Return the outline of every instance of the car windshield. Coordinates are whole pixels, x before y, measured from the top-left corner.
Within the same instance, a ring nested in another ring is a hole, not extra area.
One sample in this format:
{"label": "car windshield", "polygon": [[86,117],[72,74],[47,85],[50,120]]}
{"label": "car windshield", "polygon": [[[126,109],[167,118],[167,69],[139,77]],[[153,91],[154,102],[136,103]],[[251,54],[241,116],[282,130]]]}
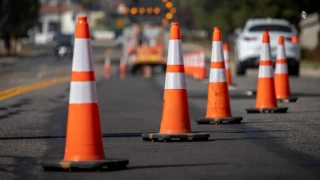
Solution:
{"label": "car windshield", "polygon": [[72,45],[71,41],[63,40],[64,41],[59,41],[58,44],[58,46],[72,46]]}
{"label": "car windshield", "polygon": [[287,26],[277,25],[256,25],[258,26],[254,26],[250,28],[249,29],[250,32],[265,31],[269,31],[269,32],[273,31],[288,32],[292,32],[292,29],[291,28]]}

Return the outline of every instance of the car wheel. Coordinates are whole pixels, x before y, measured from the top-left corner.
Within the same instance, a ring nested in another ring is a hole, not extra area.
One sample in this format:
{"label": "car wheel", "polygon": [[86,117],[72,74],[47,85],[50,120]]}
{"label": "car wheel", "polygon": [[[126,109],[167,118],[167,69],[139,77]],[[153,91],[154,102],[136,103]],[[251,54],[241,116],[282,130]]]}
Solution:
{"label": "car wheel", "polygon": [[166,65],[162,65],[162,72],[165,73],[166,71]]}
{"label": "car wheel", "polygon": [[300,68],[299,64],[294,65],[290,66],[289,67],[289,75],[292,76],[298,77],[300,74]]}
{"label": "car wheel", "polygon": [[238,63],[236,70],[236,74],[239,76],[244,76],[246,73],[246,68],[242,66],[239,64]]}

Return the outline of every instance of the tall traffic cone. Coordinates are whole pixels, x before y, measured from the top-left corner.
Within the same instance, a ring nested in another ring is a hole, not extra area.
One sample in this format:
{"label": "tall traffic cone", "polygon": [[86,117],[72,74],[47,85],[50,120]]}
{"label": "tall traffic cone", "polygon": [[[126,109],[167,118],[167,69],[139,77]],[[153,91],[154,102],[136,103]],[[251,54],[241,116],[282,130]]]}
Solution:
{"label": "tall traffic cone", "polygon": [[259,70],[257,87],[256,104],[256,108],[250,108],[246,109],[247,113],[263,113],[267,112],[276,113],[286,113],[288,109],[287,107],[278,107],[275,92],[273,68],[273,63],[271,60],[270,44],[269,35],[268,31],[264,31],[263,33],[261,57],[260,58]]}
{"label": "tall traffic cone", "polygon": [[66,138],[65,152],[63,160],[50,160],[42,163],[43,168],[46,170],[81,170],[83,169],[90,170],[105,169],[103,168],[114,169],[125,168],[129,161],[125,159],[105,159],[101,132],[99,108],[98,105],[94,69],[93,70],[92,51],[90,41],[90,34],[87,22],[87,17],[82,16],[78,18],[76,26],[74,52],[72,69],[69,105],[68,120]]}
{"label": "tall traffic cone", "polygon": [[213,32],[212,51],[210,70],[210,75],[209,80],[208,91],[207,110],[205,118],[199,118],[195,120],[200,124],[209,124],[213,123],[218,124],[226,122],[227,123],[240,123],[243,118],[241,117],[232,117],[231,112],[228,85],[226,79],[226,73],[224,60],[223,56],[222,41],[222,36],[219,28],[215,27]]}
{"label": "tall traffic cone", "polygon": [[208,140],[210,135],[206,133],[192,133],[191,130],[188,101],[187,94],[183,60],[181,44],[180,28],[178,22],[172,22],[170,30],[170,37],[168,51],[168,56],[166,72],[165,88],[164,92],[163,105],[161,125],[159,133],[146,134],[142,134],[142,139],[149,141],[172,141],[176,140],[185,141],[199,141]]}
{"label": "tall traffic cone", "polygon": [[276,98],[281,102],[296,102],[298,98],[296,97],[290,97],[290,88],[287,63],[285,52],[285,50],[284,37],[282,36],[279,37],[278,47],[276,64],[275,71],[275,77],[274,82],[275,80],[275,86]]}
{"label": "tall traffic cone", "polygon": [[111,64],[110,57],[107,51],[105,58],[104,67],[105,77],[106,79],[110,79]]}
{"label": "tall traffic cone", "polygon": [[223,52],[225,64],[226,72],[226,76],[228,85],[234,86],[236,84],[233,84],[232,79],[232,75],[230,66],[229,57],[229,48],[227,43],[224,43],[223,46]]}

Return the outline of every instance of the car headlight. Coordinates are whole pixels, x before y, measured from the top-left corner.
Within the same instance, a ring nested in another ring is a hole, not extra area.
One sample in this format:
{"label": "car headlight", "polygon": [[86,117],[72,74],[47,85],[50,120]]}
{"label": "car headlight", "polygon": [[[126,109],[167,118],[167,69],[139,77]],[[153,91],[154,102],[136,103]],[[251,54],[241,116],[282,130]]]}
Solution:
{"label": "car headlight", "polygon": [[63,46],[64,47],[60,47],[59,50],[59,54],[62,54],[67,52],[67,48]]}

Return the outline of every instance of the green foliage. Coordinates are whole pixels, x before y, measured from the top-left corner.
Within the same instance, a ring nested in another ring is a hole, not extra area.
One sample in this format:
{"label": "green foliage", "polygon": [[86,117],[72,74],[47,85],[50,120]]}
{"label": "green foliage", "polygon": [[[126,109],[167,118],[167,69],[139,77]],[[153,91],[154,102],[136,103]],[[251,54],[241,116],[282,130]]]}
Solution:
{"label": "green foliage", "polygon": [[19,38],[24,37],[27,35],[27,31],[34,26],[38,18],[38,15],[40,4],[38,0],[2,0],[1,4],[2,10],[0,19],[1,24],[0,25],[1,36],[8,36],[14,38]]}
{"label": "green foliage", "polygon": [[[178,11],[187,7],[191,7],[194,14],[192,19],[189,18],[188,21],[194,21],[195,28],[205,29],[211,31],[214,26],[218,26],[225,32],[232,32],[235,28],[239,27],[243,27],[246,21],[250,18],[265,18],[269,17],[274,18],[284,18],[290,21],[292,24],[297,25],[300,20],[300,14],[302,10],[309,12],[314,12],[319,11],[319,0],[249,0],[177,0],[177,6]],[[185,14],[181,14],[177,17],[179,21],[186,18]],[[185,13],[191,14],[191,12],[187,12]]]}

